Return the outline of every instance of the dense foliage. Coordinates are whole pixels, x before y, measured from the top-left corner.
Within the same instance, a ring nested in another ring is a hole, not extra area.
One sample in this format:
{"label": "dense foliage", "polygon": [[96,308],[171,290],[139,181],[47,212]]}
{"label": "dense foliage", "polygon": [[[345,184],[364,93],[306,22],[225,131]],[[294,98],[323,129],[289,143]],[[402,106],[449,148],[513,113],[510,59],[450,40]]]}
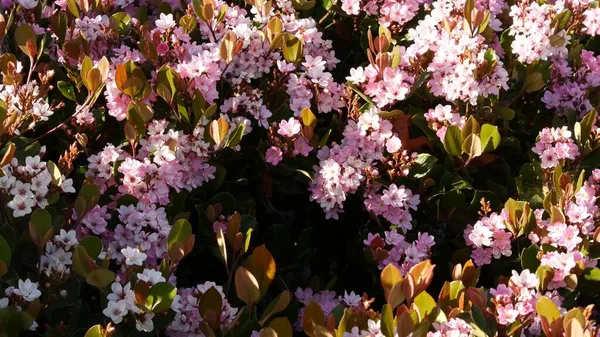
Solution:
{"label": "dense foliage", "polygon": [[218,0],[1,0],[0,27],[0,169],[0,336],[113,336],[392,337],[409,337],[600,336],[595,305],[600,303],[600,128],[600,3],[596,0],[238,0],[229,3]]}

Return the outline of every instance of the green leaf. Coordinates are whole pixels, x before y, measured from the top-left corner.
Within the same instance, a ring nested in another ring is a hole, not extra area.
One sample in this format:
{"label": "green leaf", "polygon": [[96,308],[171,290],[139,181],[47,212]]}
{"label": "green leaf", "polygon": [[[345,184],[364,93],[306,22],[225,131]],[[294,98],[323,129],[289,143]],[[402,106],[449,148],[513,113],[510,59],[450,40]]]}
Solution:
{"label": "green leaf", "polygon": [[89,236],[80,241],[79,245],[85,248],[85,249],[87,253],[90,258],[95,259],[98,257],[102,250],[102,243],[101,239],[95,236]]}
{"label": "green leaf", "polygon": [[165,312],[169,310],[174,299],[175,298],[177,289],[171,284],[167,282],[159,282],[151,287],[148,297],[147,302],[148,307],[155,313]]}
{"label": "green leaf", "polygon": [[584,278],[587,280],[594,281],[600,281],[600,269],[598,268],[589,268],[585,270]]}
{"label": "green leaf", "polygon": [[171,68],[165,65],[160,68],[157,74],[157,85],[162,85],[168,90],[164,91],[165,96],[161,95],[161,96],[165,101],[170,102],[174,99],[173,98],[178,91],[177,84],[180,80],[178,73]]}
{"label": "green leaf", "polygon": [[578,139],[578,140],[580,144],[584,144],[590,137],[591,132],[596,123],[597,118],[597,114],[596,110],[593,108],[585,115],[580,124],[581,126],[580,139]]}
{"label": "green leaf", "polygon": [[36,209],[32,214],[30,218],[29,226],[29,230],[31,238],[38,246],[41,249],[50,238],[53,233],[52,220],[50,215],[47,210],[41,209]]}
{"label": "green leaf", "polygon": [[36,39],[37,41],[37,36],[34,30],[30,25],[26,24],[22,24],[16,28],[14,36],[16,43],[23,52],[24,53],[33,58],[36,55],[31,55],[27,43],[28,42],[32,43],[37,50],[37,46]]}
{"label": "green leaf", "polygon": [[480,156],[482,153],[482,146],[481,141],[478,135],[476,134],[470,134],[464,141],[462,145],[462,151],[467,154],[470,158],[474,158]]}
{"label": "green leaf", "polygon": [[33,323],[33,317],[26,311],[17,311],[13,306],[9,306],[4,308],[0,309],[0,322],[2,326],[3,336],[14,337],[19,336],[20,331],[23,330],[29,329]]}
{"label": "green leaf", "polygon": [[581,163],[581,167],[590,169],[590,171],[598,167],[600,167],[600,149],[596,149],[584,158]]}
{"label": "green leaf", "polygon": [[428,314],[435,308],[437,307],[436,301],[425,291],[424,291],[417,295],[414,299],[414,303],[419,309],[420,317],[423,318]]}
{"label": "green leaf", "polygon": [[121,206],[137,205],[139,201],[137,198],[129,194],[126,194],[117,199],[116,205],[117,203],[117,208]]}
{"label": "green leaf", "polygon": [[292,0],[292,4],[295,9],[300,10],[308,10],[312,9],[315,5],[316,4],[316,0]]}
{"label": "green leaf", "polygon": [[90,272],[86,278],[87,283],[97,288],[102,289],[110,285],[114,282],[116,278],[116,274],[108,269],[104,268],[100,268]]}
{"label": "green leaf", "polygon": [[236,128],[230,135],[226,144],[227,147],[235,147],[240,144],[241,140],[244,135],[246,126],[245,123],[240,123]]}
{"label": "green leaf", "polygon": [[473,319],[475,323],[486,335],[487,336],[492,336],[492,334],[489,328],[488,322],[480,308],[474,305],[472,307],[471,305]]}
{"label": "green leaf", "polygon": [[546,289],[548,285],[552,280],[554,276],[554,271],[551,267],[543,265],[538,267],[536,271],[536,275],[540,281],[538,287],[541,291],[542,290]]}
{"label": "green leaf", "polygon": [[7,104],[2,100],[0,100],[0,124],[1,126],[6,117],[8,110]]}
{"label": "green leaf", "polygon": [[69,82],[63,81],[58,81],[57,84],[58,88],[63,95],[65,97],[68,99],[76,102],[76,98],[74,89],[73,85]]}
{"label": "green leaf", "polygon": [[272,301],[263,312],[260,322],[264,325],[265,322],[269,320],[270,317],[286,309],[290,302],[291,296],[289,291],[285,290]]}
{"label": "green leaf", "polygon": [[417,79],[413,84],[411,88],[411,91],[407,94],[405,99],[412,97],[431,75],[429,72],[422,72]]}
{"label": "green leaf", "polygon": [[47,169],[51,176],[52,182],[55,186],[60,186],[62,183],[62,175],[57,165],[52,161],[48,161],[47,164]]}
{"label": "green leaf", "polygon": [[184,243],[192,233],[192,227],[188,220],[184,219],[180,219],[174,223],[168,236],[168,249],[171,250],[172,246],[176,243]]}
{"label": "green leaf", "polygon": [[85,278],[98,266],[94,262],[89,256],[86,250],[83,246],[77,246],[74,251],[72,256],[73,268],[76,274],[84,278]]}
{"label": "green leaf", "polygon": [[538,299],[536,306],[536,311],[540,316],[545,317],[550,324],[557,318],[562,317],[558,309],[552,300],[547,297],[543,296]]}
{"label": "green leaf", "polygon": [[409,176],[416,179],[420,179],[428,174],[434,166],[437,161],[436,157],[426,153],[419,153],[413,165],[410,170]]}
{"label": "green leaf", "polygon": [[394,337],[394,320],[392,311],[393,311],[392,307],[389,304],[385,304],[382,309],[381,318],[381,331],[385,337]]}
{"label": "green leaf", "polygon": [[79,18],[80,14],[79,9],[75,1],[76,0],[67,0],[67,6],[70,12],[74,17]]}
{"label": "green leaf", "polygon": [[372,105],[375,105],[374,101],[368,96],[363,93],[357,86],[349,81],[345,83],[345,85],[350,88],[364,100],[368,103]]}
{"label": "green leaf", "polygon": [[12,255],[12,250],[10,246],[3,236],[0,235],[0,261],[6,262],[5,263],[7,268],[10,264]]}
{"label": "green leaf", "polygon": [[292,63],[296,63],[300,61],[303,57],[303,45],[302,41],[292,34],[286,33],[284,36],[283,55],[286,61]]}
{"label": "green leaf", "polygon": [[515,112],[513,109],[505,107],[493,107],[493,112],[498,115],[501,119],[509,121],[515,118]]}
{"label": "green leaf", "polygon": [[538,72],[531,72],[526,78],[524,83],[523,90],[528,91],[534,92],[539,90],[545,87],[546,83],[543,78],[542,73]]}
{"label": "green leaf", "polygon": [[501,139],[497,126],[492,125],[488,124],[484,124],[481,129],[480,138],[481,136],[481,141],[483,152],[490,152],[494,150],[499,146]]}
{"label": "green leaf", "polygon": [[532,271],[530,272],[535,272],[540,265],[540,260],[536,257],[540,249],[537,245],[533,244],[530,247],[524,248],[521,254],[521,263],[523,268]]}
{"label": "green leaf", "polygon": [[568,23],[572,15],[572,13],[570,10],[566,10],[558,14],[553,18],[551,26],[555,27],[555,31],[559,32],[560,31],[566,28],[567,28]]}
{"label": "green leaf", "polygon": [[86,333],[84,337],[105,337],[106,335],[103,331],[103,329],[101,325],[96,325],[92,327],[86,332]]}
{"label": "green leaf", "polygon": [[81,189],[78,196],[80,196],[84,198],[86,202],[86,212],[89,211],[96,206],[100,198],[100,189],[98,185],[92,184],[85,184]]}
{"label": "green leaf", "polygon": [[444,147],[447,153],[454,156],[460,156],[462,152],[462,144],[463,142],[460,128],[455,125],[450,125],[447,129],[443,142]]}
{"label": "green leaf", "polygon": [[132,19],[130,15],[124,12],[118,12],[113,14],[110,18],[110,25],[114,30],[118,31],[121,36],[127,35],[132,26],[131,21]]}
{"label": "green leaf", "polygon": [[479,134],[480,132],[481,127],[479,123],[475,117],[474,116],[470,116],[465,123],[461,130],[462,138],[465,139],[470,135],[473,134]]}

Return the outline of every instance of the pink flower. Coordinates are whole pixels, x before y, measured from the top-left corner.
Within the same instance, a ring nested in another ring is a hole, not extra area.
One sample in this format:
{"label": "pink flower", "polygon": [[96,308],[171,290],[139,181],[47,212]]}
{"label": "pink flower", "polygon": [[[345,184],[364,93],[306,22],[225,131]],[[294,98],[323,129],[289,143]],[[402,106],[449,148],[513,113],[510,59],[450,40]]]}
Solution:
{"label": "pink flower", "polygon": [[265,160],[269,163],[275,166],[283,159],[283,155],[281,149],[277,148],[279,147],[272,146],[267,150],[265,157]]}
{"label": "pink flower", "polygon": [[492,240],[493,233],[482,221],[478,221],[473,227],[471,232],[468,237],[471,242],[476,246],[485,246],[490,247],[492,243],[491,238]]}
{"label": "pink flower", "polygon": [[499,324],[507,325],[513,323],[516,319],[518,317],[519,313],[516,309],[515,311],[513,304],[509,304],[505,306],[498,306],[497,309],[498,317],[497,315]]}
{"label": "pink flower", "polygon": [[299,133],[301,129],[301,125],[297,120],[292,117],[288,121],[282,120],[279,124],[278,134],[279,134],[285,137],[289,137],[290,138]]}
{"label": "pink flower", "polygon": [[389,153],[393,153],[397,152],[401,149],[402,145],[402,143],[398,137],[396,136],[392,136],[391,138],[387,140],[386,144],[386,148]]}
{"label": "pink flower", "polygon": [[516,271],[512,270],[512,275],[510,281],[517,286],[523,288],[535,288],[538,286],[539,280],[536,274],[532,274],[528,269],[524,269],[520,274]]}
{"label": "pink flower", "polygon": [[167,44],[163,42],[159,43],[159,44],[157,48],[157,51],[159,55],[166,55],[168,52],[169,48]]}
{"label": "pink flower", "polygon": [[585,28],[583,30],[589,35],[600,35],[600,8],[589,8],[583,12],[584,16],[583,24]]}
{"label": "pink flower", "polygon": [[160,13],[160,18],[157,20],[155,22],[157,28],[163,31],[165,31],[176,26],[176,24],[173,18],[173,14],[168,14]]}
{"label": "pink flower", "polygon": [[342,10],[344,10],[347,14],[352,15],[357,15],[360,13],[361,5],[361,1],[359,0],[343,0],[342,3]]}

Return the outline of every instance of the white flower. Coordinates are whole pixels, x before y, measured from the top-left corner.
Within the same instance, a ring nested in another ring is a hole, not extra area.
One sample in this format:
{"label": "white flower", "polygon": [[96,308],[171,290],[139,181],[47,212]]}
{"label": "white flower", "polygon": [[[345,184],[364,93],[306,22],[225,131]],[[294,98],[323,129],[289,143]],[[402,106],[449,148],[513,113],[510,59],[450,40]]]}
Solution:
{"label": "white flower", "polygon": [[13,185],[17,182],[15,177],[11,175],[11,173],[5,165],[4,171],[5,175],[6,176],[1,177],[0,180],[0,188],[6,191],[12,189]]}
{"label": "white flower", "polygon": [[103,314],[108,317],[116,324],[121,323],[124,316],[126,316],[128,312],[126,308],[126,304],[125,301],[109,301],[107,308],[103,309]]}
{"label": "white flower", "polygon": [[72,246],[78,244],[78,240],[76,238],[76,232],[73,230],[68,231],[68,232],[63,229],[61,229],[59,233],[59,234],[54,237],[55,240],[60,242],[66,246],[65,248],[68,249]]}
{"label": "white flower", "polygon": [[32,196],[28,198],[23,196],[17,195],[11,201],[7,203],[7,206],[13,209],[13,217],[17,218],[28,214],[32,211],[31,207],[35,204],[35,200]]}
{"label": "white flower", "polygon": [[74,193],[76,192],[74,188],[73,187],[73,180],[69,178],[70,179],[63,179],[66,177],[62,176],[63,180],[61,186],[60,186],[63,192],[66,193]]}
{"label": "white flower", "polygon": [[129,265],[135,265],[142,266],[142,265],[145,260],[147,256],[147,255],[136,248],[127,247],[121,250],[121,252],[126,260],[126,264]]}
{"label": "white flower", "polygon": [[29,183],[24,183],[20,181],[16,181],[14,187],[10,192],[11,194],[15,196],[19,196],[27,198],[29,198],[33,197],[33,194],[31,190],[31,184]]}
{"label": "white flower", "polygon": [[350,69],[350,74],[351,76],[346,77],[346,81],[347,80],[353,83],[361,83],[365,81],[366,79],[364,72],[362,67],[359,67],[355,69],[354,68]]}
{"label": "white flower", "polygon": [[150,286],[162,282],[166,282],[166,280],[159,271],[158,271],[151,269],[144,269],[143,273],[138,273],[137,276],[138,280],[141,280],[146,282]]}
{"label": "white flower", "polygon": [[14,290],[14,294],[21,296],[25,301],[31,302],[41,296],[41,292],[38,288],[37,283],[33,283],[28,279],[24,281],[19,279],[18,283],[18,288]]}
{"label": "white flower", "polygon": [[38,325],[39,324],[35,321],[33,321],[33,322],[29,328],[30,331],[35,331],[37,329]]}
{"label": "white flower", "polygon": [[351,306],[357,306],[359,305],[361,301],[361,297],[358,295],[353,291],[349,294],[348,295],[347,291],[344,291],[344,295],[343,300],[346,305]]}
{"label": "white flower", "polygon": [[38,117],[42,121],[47,121],[49,116],[53,115],[53,111],[49,109],[51,108],[50,107],[48,103],[44,103],[36,102],[33,105],[33,109],[32,114]]}
{"label": "white flower", "polygon": [[72,253],[68,252],[66,252],[61,248],[51,255],[51,260],[58,265],[71,265],[72,263]]}
{"label": "white flower", "polygon": [[136,327],[138,331],[151,332],[154,330],[153,322],[152,320],[154,316],[153,312],[149,312],[145,314],[140,318],[136,319]]}
{"label": "white flower", "polygon": [[9,303],[9,299],[5,297],[5,298],[0,299],[0,309],[5,308],[7,307]]}
{"label": "white flower", "polygon": [[401,141],[397,136],[393,136],[387,140],[386,145],[386,149],[389,153],[393,153],[397,152],[401,149],[402,145]]}
{"label": "white flower", "polygon": [[18,0],[19,5],[20,5],[24,8],[28,9],[32,9],[36,7],[38,3],[38,0]]}
{"label": "white flower", "polygon": [[520,274],[513,270],[512,272],[512,276],[510,279],[510,281],[519,287],[524,288],[534,288],[538,286],[539,280],[536,274],[532,274],[529,270],[525,269]]}
{"label": "white flower", "polygon": [[46,163],[41,161],[41,159],[39,155],[37,155],[33,157],[28,156],[25,160],[26,162],[26,168],[25,166],[26,171],[30,173],[31,174],[36,174],[42,169],[46,167]]}
{"label": "white flower", "polygon": [[176,23],[173,19],[173,15],[171,14],[166,15],[163,13],[160,14],[160,19],[156,20],[155,23],[157,28],[164,31],[169,29],[175,27]]}
{"label": "white flower", "polygon": [[155,152],[154,157],[154,162],[159,165],[163,164],[164,163],[172,161],[176,159],[175,153],[169,149],[170,148],[166,146],[162,146]]}

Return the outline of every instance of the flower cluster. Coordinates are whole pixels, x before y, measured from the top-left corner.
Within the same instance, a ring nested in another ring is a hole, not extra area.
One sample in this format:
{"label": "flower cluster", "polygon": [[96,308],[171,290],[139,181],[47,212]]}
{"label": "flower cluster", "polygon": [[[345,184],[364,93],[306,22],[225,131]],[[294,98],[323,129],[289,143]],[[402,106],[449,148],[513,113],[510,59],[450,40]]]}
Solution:
{"label": "flower cluster", "polygon": [[452,318],[446,322],[434,324],[435,332],[428,332],[426,337],[449,337],[454,336],[469,337],[473,336],[474,330],[469,324],[462,319],[458,318]]}
{"label": "flower cluster", "polygon": [[46,149],[42,148],[39,155],[26,157],[23,165],[17,158],[13,158],[9,164],[5,165],[1,170],[5,173],[0,179],[0,185],[1,197],[6,204],[12,211],[12,216],[16,218],[22,217],[29,214],[36,208],[45,208],[49,203],[48,199],[56,193],[74,193],[73,183],[72,179],[68,179],[60,173],[60,177],[53,178],[48,169],[47,162],[40,160],[44,154]]}
{"label": "flower cluster", "polygon": [[502,256],[509,256],[512,254],[511,243],[512,233],[507,230],[505,223],[507,219],[507,211],[503,210],[500,214],[492,213],[483,217],[473,225],[468,225],[464,232],[464,238],[466,242],[473,249],[471,256],[477,265],[491,264],[492,256],[497,260]]}
{"label": "flower cluster", "polygon": [[560,307],[563,299],[556,291],[548,292],[542,294],[537,290],[539,282],[539,278],[528,270],[523,270],[520,274],[513,270],[512,275],[506,284],[499,284],[497,288],[490,289],[499,324],[508,326],[516,321],[529,323],[524,328],[530,335],[540,335],[541,330],[540,323],[540,317],[536,312],[536,305],[541,296],[545,296],[554,302],[554,303],[564,315],[567,311]]}
{"label": "flower cluster", "polygon": [[[379,117],[377,109],[373,108],[360,115],[357,122],[349,121],[344,131],[344,138],[340,144],[333,143],[331,147],[325,147],[319,150],[318,156],[321,161],[318,167],[314,167],[317,174],[310,187],[312,194],[310,199],[318,201],[328,218],[335,218],[344,210],[343,205],[347,195],[356,193],[363,184],[366,192],[365,204],[368,209],[382,215],[395,224],[401,224],[403,228],[410,229],[411,216],[409,212],[410,208],[415,209],[419,202],[418,195],[413,195],[411,191],[403,187],[392,184],[382,194],[378,194],[381,187],[374,183],[373,179],[379,177],[380,173],[376,165],[380,163],[387,163],[387,158],[398,153],[407,154],[407,150],[402,150],[400,139],[392,132],[392,124],[388,121]],[[392,165],[402,166],[402,164],[392,160]],[[406,174],[405,166],[400,173]]]}
{"label": "flower cluster", "polygon": [[[348,332],[344,332],[343,337],[381,337],[386,336],[382,333],[381,326],[381,320],[377,321],[370,319],[367,322],[367,329],[361,331],[359,327],[355,326]],[[399,336],[395,332],[394,337]]]}
{"label": "flower cluster", "polygon": [[532,63],[538,60],[546,60],[553,56],[559,57],[567,55],[567,49],[566,47],[571,37],[563,30],[556,32],[552,22],[559,8],[550,4],[539,4],[536,2],[524,2],[511,6],[510,15],[513,20],[509,34],[515,38],[511,45],[513,53],[517,55],[520,62],[527,63]]}
{"label": "flower cluster", "polygon": [[579,56],[581,61],[579,65],[570,66],[565,60],[558,58],[555,63],[552,73],[551,85],[544,93],[542,100],[545,104],[546,108],[555,110],[557,115],[563,115],[572,110],[582,117],[593,108],[588,92],[594,88],[600,86],[600,76],[598,72],[600,69],[600,56],[594,56],[593,52],[586,50],[582,50]]}
{"label": "flower cluster", "polygon": [[72,258],[73,252],[79,243],[76,237],[76,232],[73,230],[66,231],[62,228],[58,235],[54,236],[53,240],[46,243],[44,255],[41,257],[40,266],[41,269],[50,282],[57,284],[61,284],[71,275]]}
{"label": "flower cluster", "polygon": [[238,309],[230,305],[227,300],[222,287],[217,285],[213,282],[206,282],[191,288],[185,288],[179,289],[171,308],[175,311],[175,317],[173,321],[166,330],[166,334],[171,337],[194,336],[203,336],[201,325],[204,320],[200,315],[198,306],[204,294],[211,289],[215,289],[221,297],[222,301],[222,309],[220,317],[218,320],[222,326],[228,326],[234,319]]}
{"label": "flower cluster", "polygon": [[[498,29],[498,22],[495,17],[502,12],[504,6],[503,2],[487,1],[477,2],[478,6],[473,8],[471,13],[464,13],[464,7],[458,2],[441,0],[433,2],[431,12],[414,28],[408,29],[408,36],[414,43],[407,48],[407,57],[419,59],[429,52],[433,52],[433,57],[427,66],[427,70],[432,75],[428,82],[433,94],[445,98],[449,101],[460,100],[476,106],[479,97],[486,98],[491,95],[498,95],[501,89],[508,90],[508,74],[501,59],[502,53],[498,47],[497,40],[491,42],[482,35],[486,23],[478,18],[485,15],[490,15],[490,27]],[[469,20],[466,18],[467,14],[476,16]],[[492,10],[483,14],[488,7]]]}
{"label": "flower cluster", "polygon": [[418,12],[421,5],[424,1],[415,0],[401,1],[395,1],[387,0],[379,1],[343,0],[341,7],[348,15],[358,15],[362,12],[364,12],[368,15],[374,15],[378,16],[378,22],[385,27],[396,26],[402,26],[414,18]]}
{"label": "flower cluster", "polygon": [[[400,63],[397,67],[388,66],[382,69],[377,64],[370,64],[365,68],[359,67],[350,71],[351,76],[347,77],[348,80],[364,89],[365,94],[369,95],[379,108],[394,104],[395,102],[404,100],[410,92],[414,82],[414,77],[404,69],[408,65],[406,63]],[[377,54],[378,60],[393,57],[391,52]],[[404,50],[400,47],[396,56],[402,58]]]}
{"label": "flower cluster", "polygon": [[148,129],[148,137],[140,141],[141,146],[136,155],[132,156],[120,147],[108,145],[99,153],[89,157],[89,170],[87,176],[94,178],[94,182],[104,191],[110,187],[117,186],[119,193],[132,195],[148,205],[154,203],[163,205],[169,203],[169,193],[171,189],[178,191],[184,189],[189,191],[204,184],[214,178],[216,168],[207,162],[216,149],[203,139],[204,126],[200,125],[195,128],[192,134],[185,134],[168,128],[168,123],[163,120],[152,122]]}
{"label": "flower cluster", "polygon": [[[597,111],[600,107],[600,13],[598,0],[377,0],[307,1],[303,0],[81,1],[3,0],[0,7],[0,214],[0,334],[15,337],[20,334],[67,335],[77,332],[95,336],[151,334],[170,336],[288,336],[293,328],[309,335],[465,337],[502,335],[598,337],[592,302],[598,297],[600,237],[600,134]],[[339,268],[351,268],[357,279],[339,278]],[[379,295],[377,308],[372,308],[371,290]],[[440,279],[451,268],[452,280]]]}
{"label": "flower cluster", "polygon": [[[385,238],[383,238],[378,234],[368,234],[368,238],[363,241],[365,245],[373,250],[374,254],[378,259],[378,265],[379,269],[384,269],[387,265],[392,264],[398,267],[404,275],[415,265],[430,258],[430,250],[435,243],[434,238],[426,233],[419,233],[417,239],[411,243],[407,242],[403,234],[398,233],[396,229],[392,229],[384,232]],[[384,252],[383,256],[380,252]]]}
{"label": "flower cluster", "polygon": [[[295,298],[304,306],[299,311],[299,323],[306,307],[311,301],[316,303],[323,311],[325,320],[339,304],[345,307],[360,309],[363,305],[363,297],[357,295],[353,290],[349,293],[345,290],[343,296],[337,296],[336,291],[324,290],[316,292],[309,288],[304,289],[298,288],[294,294]],[[300,326],[296,327],[300,329]]]}
{"label": "flower cluster", "polygon": [[533,152],[540,156],[542,168],[549,168],[556,167],[559,163],[563,163],[567,160],[575,160],[579,155],[579,149],[572,138],[572,134],[566,126],[561,128],[544,128],[540,133],[539,140],[532,149]]}
{"label": "flower cluster", "polygon": [[[121,206],[117,209],[119,222],[114,231],[104,231],[103,236],[106,249],[109,257],[120,262],[126,260],[126,265],[141,265],[141,261],[138,263],[133,261],[140,259],[145,260],[147,256],[149,265],[155,265],[158,259],[165,258],[167,251],[167,237],[170,231],[171,227],[166,216],[165,209],[154,205],[149,206],[141,202],[136,205]],[[139,250],[132,247],[139,247]],[[142,253],[143,258],[139,256]]]}
{"label": "flower cluster", "polygon": [[466,118],[458,113],[452,112],[452,107],[448,105],[437,105],[434,109],[430,109],[424,115],[427,121],[429,128],[435,131],[440,140],[444,140],[445,136],[448,126],[454,125],[462,129],[466,121]]}
{"label": "flower cluster", "polygon": [[556,250],[543,252],[540,257],[541,265],[552,267],[553,277],[548,286],[549,289],[562,288],[567,286],[566,278],[572,275],[572,270],[579,265],[585,268],[594,268],[598,262],[585,253],[583,246],[595,232],[597,227],[596,222],[598,218],[597,191],[594,187],[598,182],[597,177],[600,172],[597,168],[594,173],[574,195],[561,211],[562,217],[553,217],[544,219],[540,209],[536,215],[537,228],[529,234],[529,239],[535,244],[553,246]]}

